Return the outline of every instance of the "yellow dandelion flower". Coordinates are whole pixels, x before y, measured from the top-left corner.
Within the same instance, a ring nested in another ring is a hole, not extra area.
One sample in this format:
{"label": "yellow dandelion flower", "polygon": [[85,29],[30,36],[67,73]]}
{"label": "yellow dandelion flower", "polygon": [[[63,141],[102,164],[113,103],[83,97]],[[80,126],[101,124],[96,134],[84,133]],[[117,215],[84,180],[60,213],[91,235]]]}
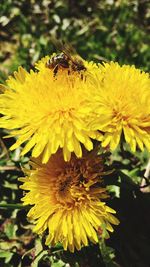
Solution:
{"label": "yellow dandelion flower", "polygon": [[117,146],[120,140],[121,135],[123,132],[125,140],[130,146],[132,151],[135,152],[137,144],[142,151],[145,147],[150,151],[150,80],[148,74],[132,66],[125,65],[121,66],[117,63],[112,62],[108,63],[104,63],[104,66],[101,66],[101,71],[103,74],[103,79],[98,83],[97,81],[97,87],[93,96],[90,100],[91,101],[90,105],[94,107],[93,113],[93,117],[91,121],[91,130],[100,130],[105,133],[102,142],[102,146],[105,147],[109,145],[111,150],[114,150]]}
{"label": "yellow dandelion flower", "polygon": [[63,244],[64,250],[68,249],[73,252],[75,248],[79,251],[82,246],[87,246],[89,241],[96,243],[98,242],[98,236],[100,232],[105,232],[108,234],[107,230],[113,232],[112,224],[118,225],[119,221],[111,214],[116,212],[100,200],[107,197],[106,189],[101,186],[101,176],[103,173],[103,166],[101,157],[96,155],[92,152],[84,155],[80,160],[73,155],[68,163],[64,161],[61,151],[57,151],[56,155],[52,155],[47,164],[43,164],[37,159],[31,163],[32,169],[26,171],[26,177],[19,180],[24,183],[21,188],[28,191],[22,199],[25,205],[34,205],[28,213],[28,217],[36,223],[34,230],[36,233],[41,234],[48,228],[49,232],[45,243],[53,246],[59,242]]}
{"label": "yellow dandelion flower", "polygon": [[92,131],[88,128],[87,123],[89,115],[89,108],[86,100],[91,94],[94,83],[94,77],[99,70],[97,66],[91,62],[90,63],[84,62],[86,70],[82,71],[72,71],[68,72],[68,68],[59,67],[56,77],[54,77],[54,69],[47,68],[46,63],[50,57],[48,56],[40,60],[36,65],[37,71],[30,70],[30,74],[21,67],[14,73],[14,77],[9,77],[5,90],[0,96],[0,110],[3,115],[0,119],[0,127],[10,130],[11,132],[10,136],[14,136],[18,137],[17,142],[10,149],[15,149],[25,142],[27,142],[22,152],[22,156],[32,149],[32,157],[38,157],[44,150],[42,162],[46,163],[52,154],[54,154],[59,148],[63,148],[64,158],[67,162],[70,158],[71,152],[75,153],[78,158],[82,156],[81,142],[88,151],[92,150],[93,146],[91,138],[95,139],[96,138],[101,139],[101,135],[97,131]]}

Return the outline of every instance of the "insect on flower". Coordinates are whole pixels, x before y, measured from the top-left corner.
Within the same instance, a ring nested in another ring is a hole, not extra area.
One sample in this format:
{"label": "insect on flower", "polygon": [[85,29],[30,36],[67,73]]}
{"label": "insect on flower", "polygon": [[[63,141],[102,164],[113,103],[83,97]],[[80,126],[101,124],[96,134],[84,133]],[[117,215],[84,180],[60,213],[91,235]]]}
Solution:
{"label": "insect on flower", "polygon": [[68,73],[69,75],[71,71],[76,71],[78,72],[86,70],[86,67],[84,66],[83,59],[77,54],[75,50],[72,46],[67,44],[63,44],[62,42],[55,41],[55,46],[62,52],[53,57],[46,62],[46,67],[50,69],[53,69],[54,76],[56,76],[58,72],[59,68],[60,68],[68,69]]}

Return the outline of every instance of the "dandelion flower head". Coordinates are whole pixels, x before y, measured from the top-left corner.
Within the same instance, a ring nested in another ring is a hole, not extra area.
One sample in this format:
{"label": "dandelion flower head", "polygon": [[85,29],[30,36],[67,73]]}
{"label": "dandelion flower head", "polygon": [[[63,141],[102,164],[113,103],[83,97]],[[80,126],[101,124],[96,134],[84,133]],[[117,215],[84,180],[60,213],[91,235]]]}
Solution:
{"label": "dandelion flower head", "polygon": [[111,151],[115,149],[119,143],[122,132],[123,133],[125,140],[129,145],[132,151],[135,151],[137,145],[142,151],[145,147],[150,151],[150,79],[148,73],[143,72],[133,66],[125,65],[121,66],[117,63],[112,62],[108,63],[104,63],[102,67],[101,65],[101,70],[103,78],[99,83],[95,89],[95,94],[93,91],[93,98],[90,99],[92,107],[94,107],[93,112],[93,118],[91,121],[91,130],[99,130],[103,132],[104,136],[103,135],[102,146],[110,146]]}
{"label": "dandelion flower head", "polygon": [[98,232],[104,232],[108,234],[107,230],[113,232],[112,224],[117,225],[120,221],[112,214],[116,212],[111,208],[107,206],[105,202],[101,201],[107,197],[106,189],[101,184],[101,176],[103,173],[103,165],[101,157],[96,155],[91,152],[79,159],[72,155],[70,162],[65,162],[59,150],[55,155],[52,155],[47,164],[41,164],[38,158],[32,162],[32,169],[26,171],[26,177],[19,179],[24,183],[20,187],[27,191],[25,196],[22,198],[24,205],[33,205],[27,216],[35,222],[35,226],[34,231],[39,234],[42,234],[47,228],[49,231],[45,244],[53,246],[59,242],[63,245],[64,249],[68,249],[73,252],[75,248],[79,251],[82,246],[88,246],[89,240],[94,243],[98,242]]}
{"label": "dandelion flower head", "polygon": [[22,151],[22,155],[26,154],[28,151],[32,150],[32,157],[38,157],[43,151],[43,163],[46,163],[52,154],[56,153],[59,148],[63,149],[64,160],[68,161],[71,156],[71,152],[75,153],[78,158],[82,156],[81,142],[88,151],[92,150],[93,146],[91,138],[95,139],[96,138],[101,139],[101,135],[96,131],[91,131],[88,127],[89,107],[85,104],[92,93],[92,89],[94,85],[94,77],[99,70],[97,66],[91,62],[84,62],[86,70],[78,72],[79,71],[71,71],[68,75],[68,69],[62,68],[60,67],[55,78],[53,70],[46,67],[46,63],[51,57],[47,56],[36,64],[36,71],[31,70],[30,72],[25,71],[22,67],[19,67],[18,72],[14,72],[14,77],[10,76],[7,82],[4,93],[0,95],[0,107],[2,116],[0,119],[0,127],[10,130],[10,136],[13,136],[17,137],[17,141],[10,149],[15,149],[24,143],[26,143]]}

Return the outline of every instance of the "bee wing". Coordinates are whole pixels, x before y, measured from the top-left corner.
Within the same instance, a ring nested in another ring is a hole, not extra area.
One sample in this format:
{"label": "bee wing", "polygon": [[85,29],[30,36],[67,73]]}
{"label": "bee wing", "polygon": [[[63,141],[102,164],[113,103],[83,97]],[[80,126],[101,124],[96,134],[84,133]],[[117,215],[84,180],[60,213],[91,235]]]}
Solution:
{"label": "bee wing", "polygon": [[70,44],[64,44],[63,51],[63,53],[67,55],[70,60],[74,63],[78,62],[82,62],[83,60],[81,56],[79,56],[75,48]]}
{"label": "bee wing", "polygon": [[51,37],[51,40],[53,44],[58,50],[62,52],[64,45],[63,41],[61,41],[53,37],[52,39]]}
{"label": "bee wing", "polygon": [[76,61],[80,61],[82,62],[83,60],[77,53],[74,47],[70,44],[68,44],[64,42],[59,40],[53,39],[52,41],[55,46],[58,50],[62,52],[74,63],[76,63]]}

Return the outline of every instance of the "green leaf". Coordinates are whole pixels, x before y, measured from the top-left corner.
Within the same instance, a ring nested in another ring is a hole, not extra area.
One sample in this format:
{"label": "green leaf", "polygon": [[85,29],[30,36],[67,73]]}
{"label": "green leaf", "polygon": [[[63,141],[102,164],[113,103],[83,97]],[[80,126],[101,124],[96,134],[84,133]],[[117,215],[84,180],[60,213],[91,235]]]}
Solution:
{"label": "green leaf", "polygon": [[10,222],[5,224],[4,229],[4,231],[6,235],[9,239],[12,239],[16,237],[16,230],[18,229],[17,225],[13,224],[10,220]]}
{"label": "green leaf", "polygon": [[0,251],[0,258],[5,258],[5,263],[8,263],[11,259],[13,255],[13,253],[9,251]]}
{"label": "green leaf", "polygon": [[65,267],[65,263],[61,260],[57,261],[59,262],[53,262],[51,266],[52,267]]}

